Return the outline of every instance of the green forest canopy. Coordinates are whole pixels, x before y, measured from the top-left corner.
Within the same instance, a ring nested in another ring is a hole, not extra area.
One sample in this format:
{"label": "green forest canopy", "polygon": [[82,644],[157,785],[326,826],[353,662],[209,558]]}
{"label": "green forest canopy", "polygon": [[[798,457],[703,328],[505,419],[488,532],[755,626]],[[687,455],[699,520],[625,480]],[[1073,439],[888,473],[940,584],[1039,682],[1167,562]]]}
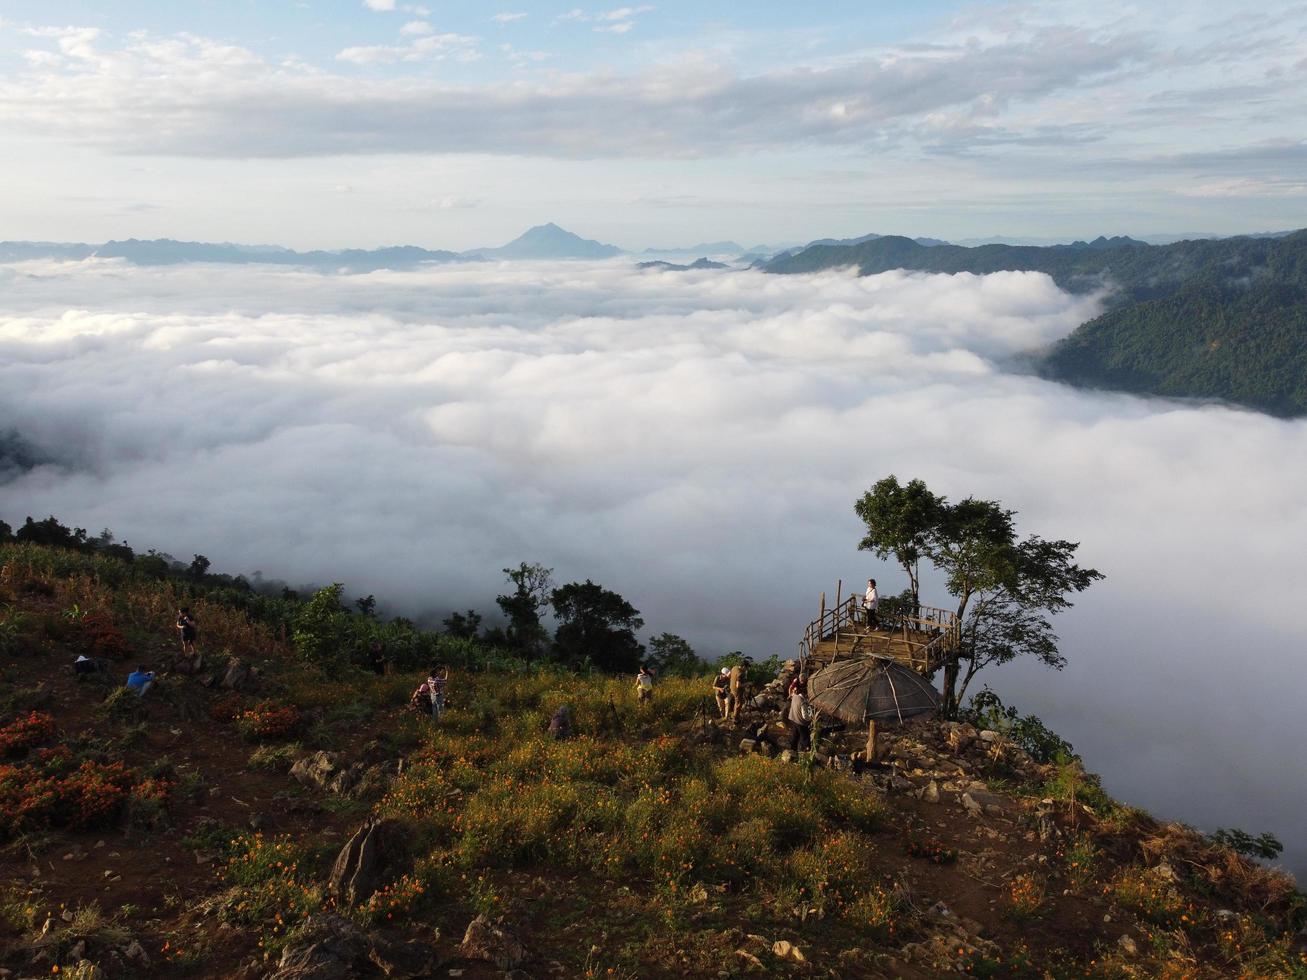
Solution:
{"label": "green forest canopy", "polygon": [[776,273],[798,273],[855,265],[864,276],[897,269],[942,273],[1016,271],[1047,273],[1059,287],[1077,294],[1110,287],[1106,313],[1082,325],[1039,358],[1039,368],[1047,377],[1073,384],[1143,394],[1221,399],[1283,417],[1307,415],[1307,229],[1278,238],[1237,238],[1185,241],[1156,247],[1124,238],[1050,247],[991,245],[972,248],[950,245],[925,247],[905,237],[889,236],[848,246],[820,245],[772,260],[764,269]]}

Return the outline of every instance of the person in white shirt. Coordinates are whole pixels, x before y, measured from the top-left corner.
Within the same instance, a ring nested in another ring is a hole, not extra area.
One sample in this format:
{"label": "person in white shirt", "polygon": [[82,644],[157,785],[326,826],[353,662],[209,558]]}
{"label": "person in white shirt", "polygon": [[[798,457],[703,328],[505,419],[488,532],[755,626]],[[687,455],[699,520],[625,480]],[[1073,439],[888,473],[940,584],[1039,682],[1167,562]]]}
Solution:
{"label": "person in white shirt", "polygon": [[878,611],[879,600],[875,580],[869,578],[863,604],[867,627],[872,630],[879,626]]}
{"label": "person in white shirt", "polygon": [[638,700],[641,702],[651,701],[653,697],[654,685],[654,679],[652,674],[647,667],[642,665],[639,672],[636,677],[636,688],[638,696]]}

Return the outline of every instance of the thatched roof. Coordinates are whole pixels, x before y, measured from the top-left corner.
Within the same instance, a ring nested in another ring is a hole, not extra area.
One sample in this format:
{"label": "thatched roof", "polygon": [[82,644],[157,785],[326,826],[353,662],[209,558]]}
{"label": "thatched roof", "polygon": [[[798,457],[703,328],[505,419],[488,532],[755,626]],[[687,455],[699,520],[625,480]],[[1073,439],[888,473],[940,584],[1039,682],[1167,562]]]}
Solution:
{"label": "thatched roof", "polygon": [[924,676],[894,661],[878,658],[860,658],[837,663],[817,671],[809,680],[809,701],[815,709],[850,724],[861,724],[873,720],[903,720],[912,716],[936,712],[940,706],[939,695]]}

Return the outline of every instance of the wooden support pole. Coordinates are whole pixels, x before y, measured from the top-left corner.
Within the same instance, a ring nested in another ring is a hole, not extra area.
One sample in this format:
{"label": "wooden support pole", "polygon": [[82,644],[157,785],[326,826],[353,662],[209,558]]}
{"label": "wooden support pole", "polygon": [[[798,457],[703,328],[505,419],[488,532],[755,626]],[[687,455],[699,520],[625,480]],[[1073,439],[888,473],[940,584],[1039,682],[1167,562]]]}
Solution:
{"label": "wooden support pole", "polygon": [[866,761],[870,765],[876,761],[876,748],[877,724],[875,720],[868,721],[868,730],[865,754]]}

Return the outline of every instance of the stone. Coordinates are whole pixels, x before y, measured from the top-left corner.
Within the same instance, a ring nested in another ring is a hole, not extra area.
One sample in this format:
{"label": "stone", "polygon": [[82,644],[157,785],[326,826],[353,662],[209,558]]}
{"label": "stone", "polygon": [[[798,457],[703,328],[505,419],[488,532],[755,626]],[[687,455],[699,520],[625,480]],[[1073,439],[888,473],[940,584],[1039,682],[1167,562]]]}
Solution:
{"label": "stone", "polygon": [[132,940],[129,944],[122,949],[123,956],[131,963],[135,966],[142,969],[148,969],[150,965],[150,958],[141,945],[138,940]]}
{"label": "stone", "polygon": [[940,803],[940,789],[938,783],[932,779],[927,783],[922,792],[921,799],[925,802],[935,804]]}
{"label": "stone", "polygon": [[82,938],[69,950],[67,956],[74,962],[79,962],[85,958],[86,948],[86,941]]}
{"label": "stone", "polygon": [[757,956],[743,949],[737,949],[734,954],[741,959],[750,970],[765,970],[765,968]]}
{"label": "stone", "polygon": [[982,730],[977,734],[980,740],[987,743],[994,743],[1002,740],[1003,737],[1001,733],[990,730]]}
{"label": "stone", "polygon": [[526,959],[526,949],[512,928],[500,917],[492,920],[483,914],[478,916],[469,923],[459,948],[465,958],[487,961],[506,971],[513,970]]}
{"label": "stone", "polygon": [[1137,943],[1132,937],[1127,934],[1123,934],[1118,939],[1117,944],[1123,954],[1133,957],[1138,953]]}
{"label": "stone", "polygon": [[258,671],[240,658],[233,657],[229,661],[220,683],[221,688],[236,691],[250,690],[257,685]]}
{"label": "stone", "polygon": [[332,777],[338,771],[339,761],[336,753],[320,750],[296,761],[289,771],[290,778],[305,785],[326,789]]}
{"label": "stone", "polygon": [[338,854],[329,879],[328,891],[346,907],[352,907],[363,903],[385,884],[399,877],[407,848],[407,836],[399,822],[394,820],[367,821],[360,827]]}
{"label": "stone", "polygon": [[786,749],[781,752],[779,759],[784,763],[789,763],[795,761],[796,755],[794,751],[790,749]]}
{"label": "stone", "polygon": [[347,980],[372,971],[368,967],[373,946],[366,934],[354,923],[334,912],[310,917],[284,947],[275,972],[268,975],[268,980]]}
{"label": "stone", "polygon": [[961,796],[961,803],[964,809],[973,817],[978,818],[982,816],[984,812],[982,807],[970,794],[964,792]]}
{"label": "stone", "polygon": [[739,746],[741,753],[746,754],[752,753],[757,748],[757,741],[752,738],[745,738],[740,741]]}

